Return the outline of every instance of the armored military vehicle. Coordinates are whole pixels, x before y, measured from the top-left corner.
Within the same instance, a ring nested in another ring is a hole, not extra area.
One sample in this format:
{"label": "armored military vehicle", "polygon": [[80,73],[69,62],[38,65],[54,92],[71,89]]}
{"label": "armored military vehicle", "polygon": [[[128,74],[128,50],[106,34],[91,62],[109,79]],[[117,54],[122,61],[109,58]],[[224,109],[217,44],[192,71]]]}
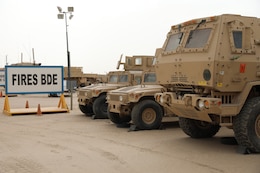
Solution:
{"label": "armored military vehicle", "polygon": [[108,111],[108,116],[113,123],[117,124],[121,124],[130,122],[131,120],[136,127],[136,129],[147,130],[154,129],[158,129],[160,126],[164,115],[170,114],[170,111],[167,109],[165,109],[159,104],[155,101],[154,96],[155,93],[167,91],[164,87],[156,83],[156,75],[154,70],[149,71],[144,71],[142,80],[143,78],[142,84],[133,86],[124,87],[114,90],[112,90],[107,93]]}
{"label": "armored military vehicle", "polygon": [[162,48],[157,49],[157,55],[156,71],[158,83],[166,87],[169,91],[161,93],[155,95],[156,100],[162,105],[167,107],[179,117],[179,122],[180,126],[185,133],[193,138],[205,138],[214,136],[219,130],[220,126],[224,126],[233,129],[237,141],[240,147],[251,152],[260,152],[260,19],[255,17],[248,17],[239,15],[225,14],[223,15],[215,16],[196,19],[172,26],[168,34],[165,42]]}
{"label": "armored military vehicle", "polygon": [[107,118],[107,111],[106,94],[108,91],[116,89],[121,87],[139,84],[141,83],[142,71],[148,69],[152,68],[152,61],[155,56],[126,56],[123,64],[121,55],[119,62],[118,60],[117,68],[118,70],[120,65],[124,65],[124,70],[118,71],[112,71],[107,74],[108,78],[108,82],[106,83],[95,84],[84,87],[78,89],[77,94],[78,99],[79,107],[82,112],[88,116],[93,116],[93,118]]}

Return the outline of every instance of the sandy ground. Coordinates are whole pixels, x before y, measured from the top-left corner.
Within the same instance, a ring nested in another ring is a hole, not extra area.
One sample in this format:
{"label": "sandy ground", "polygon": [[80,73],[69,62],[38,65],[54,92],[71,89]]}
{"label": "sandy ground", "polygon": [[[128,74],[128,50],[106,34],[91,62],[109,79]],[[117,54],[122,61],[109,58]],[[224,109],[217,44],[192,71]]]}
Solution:
{"label": "sandy ground", "polygon": [[[145,172],[154,173],[170,173],[174,172],[183,173],[260,173],[260,154],[251,154],[245,155],[237,153],[237,145],[225,145],[220,142],[221,137],[233,137],[233,131],[223,127],[218,134],[213,138],[196,140],[186,136],[178,126],[177,121],[169,121],[164,123],[165,130],[159,130],[137,131],[128,132],[129,128],[118,128],[107,119],[92,119],[83,115],[78,108],[76,99],[76,95],[73,96],[73,110],[68,113],[44,114],[42,116],[34,115],[30,115],[8,116],[2,113],[0,115],[0,173],[55,173],[59,172],[68,173],[84,173],[88,172],[95,173],[105,172],[118,173],[141,173]],[[19,95],[16,97],[9,97],[9,100],[11,108],[24,108],[27,100],[30,107],[35,107],[39,104],[43,107],[54,106],[58,105],[59,98],[50,98],[45,95]],[[5,97],[0,97],[0,104],[3,110]],[[70,98],[66,98],[67,105],[70,105]]]}

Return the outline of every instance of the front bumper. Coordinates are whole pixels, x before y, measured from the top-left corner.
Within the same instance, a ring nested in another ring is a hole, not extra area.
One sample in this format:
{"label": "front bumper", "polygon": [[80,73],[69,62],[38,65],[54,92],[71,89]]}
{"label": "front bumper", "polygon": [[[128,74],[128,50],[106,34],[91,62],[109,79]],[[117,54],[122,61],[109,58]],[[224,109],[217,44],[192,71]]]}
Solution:
{"label": "front bumper", "polygon": [[91,91],[82,91],[78,92],[77,98],[78,96],[78,101],[79,105],[84,105],[84,106],[90,103],[90,101],[91,103],[93,99]]}
{"label": "front bumper", "polygon": [[165,92],[163,93],[159,93],[155,94],[155,98],[157,102],[161,105],[166,107],[172,111],[172,112],[178,116],[183,117],[200,120],[201,121],[212,122],[212,120],[209,115],[211,114],[220,115],[221,113],[221,99],[219,98],[202,97],[202,96],[195,94],[186,94],[181,98],[177,98],[176,94],[171,92]]}
{"label": "front bumper", "polygon": [[130,105],[132,105],[127,101],[128,99],[127,95],[112,95],[108,94],[107,96],[107,100],[109,108],[110,113],[111,112],[118,113],[121,115],[129,115],[131,111]]}

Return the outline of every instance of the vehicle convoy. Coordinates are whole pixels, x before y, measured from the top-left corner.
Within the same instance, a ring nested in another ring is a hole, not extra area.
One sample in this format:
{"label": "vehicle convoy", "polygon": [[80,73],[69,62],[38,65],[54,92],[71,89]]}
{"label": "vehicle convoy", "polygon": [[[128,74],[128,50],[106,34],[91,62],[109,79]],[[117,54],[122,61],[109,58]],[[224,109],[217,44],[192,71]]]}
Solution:
{"label": "vehicle convoy", "polygon": [[240,148],[244,149],[250,152],[260,152],[260,19],[255,17],[249,17],[229,14],[221,15],[191,20],[171,27],[170,31],[162,48],[156,50],[156,71],[158,83],[167,88],[168,92],[159,93],[155,94],[155,99],[162,105],[167,107],[175,114],[179,117],[179,122],[180,126],[185,133],[193,138],[205,138],[214,136],[219,130],[221,126],[232,128]]}
{"label": "vehicle convoy", "polygon": [[139,85],[124,87],[114,90],[109,91],[107,94],[108,110],[108,116],[113,123],[118,124],[128,123],[132,120],[133,124],[137,127],[135,128],[143,130],[157,129],[160,127],[162,120],[163,116],[170,115],[171,112],[166,108],[165,109],[159,104],[155,101],[154,96],[155,93],[166,91],[166,88],[156,83],[156,75],[154,70],[144,72],[142,79],[143,79],[142,83]]}
{"label": "vehicle convoy", "polygon": [[79,107],[82,112],[88,116],[94,116],[94,118],[107,118],[107,109],[106,94],[108,91],[127,86],[139,84],[141,83],[142,71],[148,69],[152,68],[152,61],[155,56],[125,56],[125,63],[121,63],[122,55],[118,62],[117,67],[118,70],[120,65],[124,65],[124,70],[118,71],[112,71],[107,74],[108,78],[108,82],[106,83],[93,84],[85,87],[79,88],[77,92]]}

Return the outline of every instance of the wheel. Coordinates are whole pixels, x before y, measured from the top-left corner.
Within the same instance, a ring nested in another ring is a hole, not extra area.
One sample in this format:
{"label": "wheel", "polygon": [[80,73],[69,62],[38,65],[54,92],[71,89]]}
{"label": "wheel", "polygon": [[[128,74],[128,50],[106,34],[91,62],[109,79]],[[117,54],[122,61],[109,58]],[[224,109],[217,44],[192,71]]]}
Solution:
{"label": "wheel", "polygon": [[127,123],[131,121],[131,117],[129,116],[122,116],[122,117],[118,114],[120,113],[109,112],[109,109],[108,112],[108,117],[112,122],[116,124],[120,124]]}
{"label": "wheel", "polygon": [[84,105],[86,106],[82,105],[79,105],[79,108],[81,111],[83,113],[87,116],[92,116],[94,114],[93,111],[92,105]]}
{"label": "wheel", "polygon": [[93,111],[96,117],[99,118],[108,118],[107,114],[107,110],[108,104],[106,102],[106,95],[104,94],[102,95],[101,95],[97,98],[95,100],[93,104]]}
{"label": "wheel", "polygon": [[142,101],[136,105],[134,107],[131,113],[131,117],[133,122],[139,129],[144,130],[157,129],[160,127],[163,115],[163,110],[161,106],[159,104],[152,100],[144,100]]}
{"label": "wheel", "polygon": [[234,117],[233,125],[233,129],[235,134],[235,137],[239,145],[240,145],[247,148],[252,152],[260,152],[260,97],[256,97],[249,100],[245,103],[242,109],[238,115]]}
{"label": "wheel", "polygon": [[212,137],[219,131],[220,127],[219,125],[215,125],[208,122],[191,119],[180,117],[179,118],[179,123],[180,127],[184,132],[185,133],[189,136],[193,138],[208,138]]}

